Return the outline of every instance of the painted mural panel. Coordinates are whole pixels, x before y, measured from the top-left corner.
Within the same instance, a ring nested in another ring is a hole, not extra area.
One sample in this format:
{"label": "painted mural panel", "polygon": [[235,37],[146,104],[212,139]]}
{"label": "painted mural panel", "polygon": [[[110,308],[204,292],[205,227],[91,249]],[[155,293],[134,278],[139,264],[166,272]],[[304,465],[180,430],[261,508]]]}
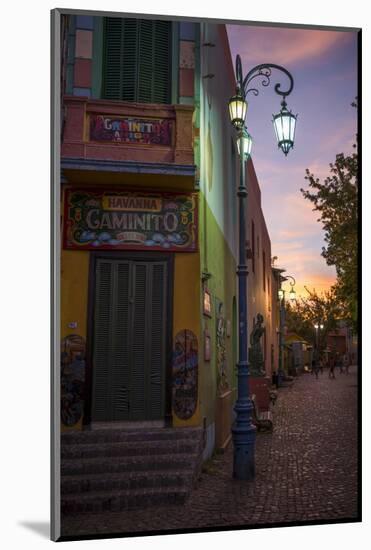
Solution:
{"label": "painted mural panel", "polygon": [[227,324],[224,312],[223,302],[216,298],[216,361],[218,381],[218,387],[219,393],[229,389],[227,374],[227,359],[226,344]]}
{"label": "painted mural panel", "polygon": [[175,343],[173,357],[173,409],[177,417],[181,419],[186,420],[192,417],[196,411],[198,398],[198,343],[196,335],[190,330],[185,329],[177,333],[175,339]]}
{"label": "painted mural panel", "polygon": [[125,191],[107,190],[103,191],[88,189],[74,190],[70,189],[65,191],[64,240],[64,247],[68,249],[87,249],[94,250],[101,249],[160,250],[193,252],[197,250],[197,230],[198,216],[197,195],[193,193],[186,194],[154,193],[149,194]]}
{"label": "painted mural panel", "polygon": [[77,424],[83,415],[83,402],[85,379],[85,360],[86,344],[84,338],[75,334],[64,337],[61,343],[61,421],[66,427],[71,427]]}

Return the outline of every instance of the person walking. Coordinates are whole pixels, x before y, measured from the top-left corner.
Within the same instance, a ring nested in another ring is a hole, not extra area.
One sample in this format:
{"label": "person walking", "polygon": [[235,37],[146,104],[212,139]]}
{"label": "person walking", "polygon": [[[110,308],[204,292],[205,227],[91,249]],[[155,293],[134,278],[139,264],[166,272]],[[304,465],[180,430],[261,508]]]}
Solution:
{"label": "person walking", "polygon": [[315,371],[316,363],[315,359],[313,357],[311,365],[311,374],[313,375]]}
{"label": "person walking", "polygon": [[323,374],[323,360],[324,359],[320,358],[319,363],[319,367],[321,374],[322,376]]}
{"label": "person walking", "polygon": [[335,362],[336,364],[335,366],[339,368],[339,374],[342,374],[343,372],[343,368],[342,357],[338,354],[337,353],[336,358]]}
{"label": "person walking", "polygon": [[349,359],[347,355],[345,354],[344,353],[343,359],[343,363],[345,370],[346,375],[350,374],[349,373]]}
{"label": "person walking", "polygon": [[319,367],[317,362],[316,362],[314,367],[314,371],[317,381],[318,379]]}
{"label": "person walking", "polygon": [[335,379],[335,371],[334,373],[335,366],[335,362],[333,357],[331,356],[329,359],[329,378],[331,379]]}

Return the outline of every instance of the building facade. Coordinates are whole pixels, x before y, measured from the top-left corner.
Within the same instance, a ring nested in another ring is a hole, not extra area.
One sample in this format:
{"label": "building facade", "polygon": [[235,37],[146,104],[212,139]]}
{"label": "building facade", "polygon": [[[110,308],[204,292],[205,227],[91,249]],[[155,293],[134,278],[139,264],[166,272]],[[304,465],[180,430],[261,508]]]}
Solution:
{"label": "building facade", "polygon": [[327,357],[334,357],[338,356],[343,357],[345,356],[348,364],[353,365],[357,364],[358,357],[357,350],[357,336],[353,333],[352,329],[346,321],[339,320],[337,323],[337,328],[327,333],[326,338],[326,347]]}
{"label": "building facade", "polygon": [[[62,25],[61,202],[62,249],[61,254],[61,337],[62,431],[112,426],[202,426],[205,430],[205,459],[216,447],[224,447],[229,441],[236,390],[238,284],[236,280],[238,224],[236,190],[240,170],[234,132],[229,120],[227,102],[234,91],[235,81],[226,30],[223,25],[114,17],[64,16]],[[259,313],[263,315],[265,329],[262,344],[266,376],[269,380],[278,356],[270,242],[260,202],[260,190],[253,167],[249,161],[249,219],[251,258],[248,291],[250,332]]]}

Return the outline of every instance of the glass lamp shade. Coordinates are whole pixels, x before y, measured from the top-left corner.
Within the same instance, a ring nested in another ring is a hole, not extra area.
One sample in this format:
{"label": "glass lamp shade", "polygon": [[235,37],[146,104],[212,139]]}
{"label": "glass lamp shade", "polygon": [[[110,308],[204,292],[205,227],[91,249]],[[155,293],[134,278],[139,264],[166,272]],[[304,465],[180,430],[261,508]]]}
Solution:
{"label": "glass lamp shade", "polygon": [[314,327],[316,330],[320,327],[319,326],[318,324],[315,324]]}
{"label": "glass lamp shade", "polygon": [[239,134],[238,137],[237,142],[237,146],[239,155],[244,157],[245,159],[249,158],[251,154],[252,144],[252,139],[251,135],[247,132],[246,128],[243,128]]}
{"label": "glass lamp shade", "polygon": [[294,144],[296,123],[297,115],[293,115],[290,111],[287,110],[285,102],[282,107],[282,108],[279,114],[273,116],[273,123],[275,131],[278,144],[278,147],[280,147],[286,156],[291,148],[293,148]]}
{"label": "glass lamp shade", "polygon": [[294,301],[296,298],[296,293],[294,289],[292,289],[289,294],[289,297],[291,301]]}
{"label": "glass lamp shade", "polygon": [[279,289],[278,292],[278,299],[281,300],[283,299],[284,295],[284,291],[283,289]]}
{"label": "glass lamp shade", "polygon": [[247,104],[243,97],[238,93],[230,99],[229,104],[229,111],[231,122],[236,128],[242,128],[244,125],[246,116],[247,108]]}
{"label": "glass lamp shade", "polygon": [[323,324],[320,324],[320,328],[321,330],[325,327],[324,326]]}

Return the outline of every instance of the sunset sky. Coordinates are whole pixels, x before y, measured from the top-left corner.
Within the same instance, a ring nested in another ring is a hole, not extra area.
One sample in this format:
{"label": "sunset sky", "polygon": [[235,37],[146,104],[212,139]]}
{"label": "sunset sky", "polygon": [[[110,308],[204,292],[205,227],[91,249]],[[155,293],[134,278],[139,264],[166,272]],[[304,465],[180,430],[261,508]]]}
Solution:
{"label": "sunset sky", "polygon": [[271,84],[267,89],[259,85],[259,97],[248,93],[247,127],[254,140],[252,154],[255,169],[262,192],[262,205],[272,244],[272,256],[279,256],[275,265],[285,268],[297,281],[296,290],[306,296],[304,285],[319,292],[326,290],[335,280],[335,269],[327,265],[321,254],[324,234],[321,223],[317,223],[318,214],[312,211],[312,204],[301,195],[300,188],[307,187],[304,170],[308,168],[322,180],[329,174],[329,163],[334,161],[337,153],[351,153],[357,128],[357,114],[351,103],[357,95],[357,32],[294,29],[240,25],[227,25],[233,62],[238,52],[242,58],[243,76],[255,65],[269,62],[282,65],[290,71],[294,78],[294,90],[287,99],[288,108],[298,115],[295,145],[286,158],[278,148],[272,123],[272,115],[280,111],[280,97],[274,92],[274,84],[280,80],[283,86],[287,84],[287,77],[277,71],[272,71]]}

